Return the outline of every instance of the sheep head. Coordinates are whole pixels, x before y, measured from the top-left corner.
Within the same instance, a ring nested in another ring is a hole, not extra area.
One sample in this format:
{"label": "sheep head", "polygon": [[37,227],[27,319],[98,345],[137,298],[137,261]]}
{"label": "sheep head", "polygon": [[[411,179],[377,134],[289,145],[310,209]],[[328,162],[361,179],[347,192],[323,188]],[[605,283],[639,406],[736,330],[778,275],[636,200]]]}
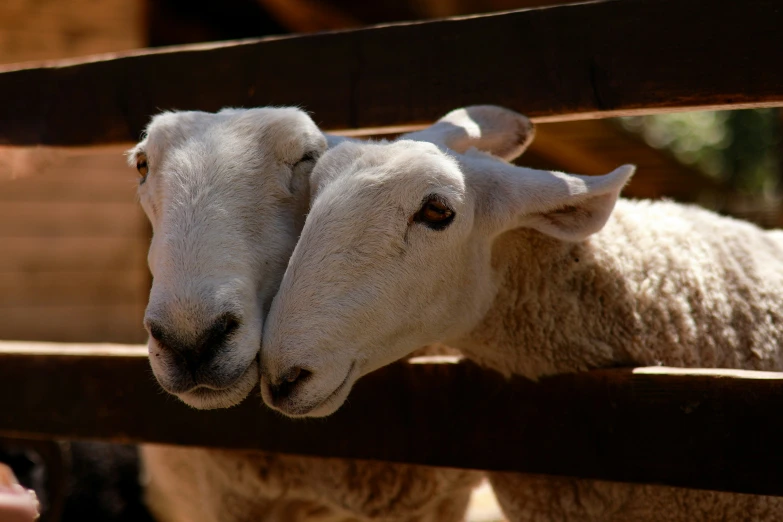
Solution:
{"label": "sheep head", "polygon": [[[580,241],[603,227],[634,167],[626,166],[604,176],[588,177],[516,167],[457,140],[457,147],[451,148],[454,130],[447,125],[427,130],[390,144],[343,144],[323,155],[312,175],[315,191],[311,209],[267,320],[262,347],[262,396],[269,405],[290,416],[326,416],[340,408],[358,377],[403,357],[419,347],[437,341],[453,341],[468,333],[484,316],[497,293],[491,263],[493,241],[504,232],[524,226],[565,241]],[[519,128],[531,127],[525,117],[503,110],[504,121],[481,110],[474,119],[464,114],[476,127],[474,134],[487,136],[486,127],[508,139],[492,141],[513,157],[531,141]]]}
{"label": "sheep head", "polygon": [[147,262],[154,279],[143,323],[149,334],[148,344],[151,366],[160,386],[195,408],[229,407],[241,401],[258,382],[258,356],[264,315],[279,284],[302,225],[309,201],[309,176],[316,160],[327,148],[326,138],[304,112],[290,108],[229,109],[216,113],[192,112],[167,112],[154,117],[146,130],[146,137],[129,152],[129,163],[140,171],[138,197],[154,231]]}

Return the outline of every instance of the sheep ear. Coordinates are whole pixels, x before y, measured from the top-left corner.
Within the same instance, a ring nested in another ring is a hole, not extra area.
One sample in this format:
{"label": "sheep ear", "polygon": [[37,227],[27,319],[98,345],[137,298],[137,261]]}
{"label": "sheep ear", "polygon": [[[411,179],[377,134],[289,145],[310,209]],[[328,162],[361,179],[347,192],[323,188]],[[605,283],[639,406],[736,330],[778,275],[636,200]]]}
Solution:
{"label": "sheep ear", "polygon": [[543,171],[512,166],[495,161],[495,169],[487,169],[485,164],[478,172],[477,180],[478,212],[483,214],[484,221],[497,233],[520,227],[532,228],[550,236],[567,241],[580,241],[601,230],[608,220],[623,187],[634,173],[635,165],[624,165],[604,176],[582,176],[550,171]]}
{"label": "sheep ear", "polygon": [[533,140],[535,133],[534,125],[527,117],[505,108],[489,105],[478,105],[458,109],[449,113],[428,128],[401,136],[400,139],[426,141],[463,153],[472,147],[510,161],[522,154]]}

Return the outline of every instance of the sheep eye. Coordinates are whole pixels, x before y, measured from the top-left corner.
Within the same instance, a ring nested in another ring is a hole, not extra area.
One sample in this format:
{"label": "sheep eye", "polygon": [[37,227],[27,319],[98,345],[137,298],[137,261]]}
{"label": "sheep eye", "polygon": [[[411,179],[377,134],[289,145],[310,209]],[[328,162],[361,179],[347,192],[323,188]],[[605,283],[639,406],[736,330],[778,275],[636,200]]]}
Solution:
{"label": "sheep eye", "polygon": [[302,158],[298,161],[297,161],[295,165],[298,165],[305,162],[313,161],[317,159],[317,153],[313,151],[312,151],[305,153]]}
{"label": "sheep eye", "polygon": [[436,230],[443,230],[454,220],[455,213],[443,200],[436,196],[428,196],[423,203],[420,209],[413,217],[413,222],[421,223],[430,228]]}
{"label": "sheep eye", "polygon": [[140,153],[137,157],[137,169],[142,178],[140,183],[143,183],[148,173],[148,167],[146,154]]}

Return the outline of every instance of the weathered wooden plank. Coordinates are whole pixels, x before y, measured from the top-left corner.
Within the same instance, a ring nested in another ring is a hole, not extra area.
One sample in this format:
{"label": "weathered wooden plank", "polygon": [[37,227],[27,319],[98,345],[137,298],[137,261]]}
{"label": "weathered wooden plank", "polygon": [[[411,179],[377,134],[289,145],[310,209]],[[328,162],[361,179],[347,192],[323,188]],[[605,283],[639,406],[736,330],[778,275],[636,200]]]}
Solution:
{"label": "weathered wooden plank", "polygon": [[11,237],[35,237],[43,239],[68,236],[130,238],[146,236],[147,231],[143,213],[138,203],[132,200],[125,203],[115,202],[68,202],[50,201],[46,202],[16,201],[7,201],[0,205],[0,240]]}
{"label": "weathered wooden plank", "polygon": [[0,335],[5,339],[24,341],[47,341],[73,343],[78,342],[100,342],[133,343],[144,342],[147,336],[142,324],[146,303],[144,299],[136,302],[53,305],[0,307]]}
{"label": "weathered wooden plank", "polygon": [[69,178],[69,170],[58,170],[43,176],[32,175],[21,179],[5,180],[0,180],[0,202],[15,201],[40,202],[76,202],[87,204],[97,201],[108,203],[113,202],[138,204],[136,189],[137,185],[135,178],[111,180],[96,175],[93,183],[80,183]]}
{"label": "weathered wooden plank", "polygon": [[711,11],[706,21],[703,1],[694,0],[607,1],[415,23],[389,25],[349,31],[177,48],[69,64],[0,73],[0,98],[14,102],[0,105],[0,143],[77,145],[135,141],[150,115],[166,108],[216,110],[224,106],[299,105],[313,112],[318,123],[330,130],[418,124],[432,120],[457,106],[480,103],[499,103],[541,119],[569,119],[699,107],[741,107],[783,104],[783,70],[773,66],[783,54],[779,29],[783,24],[783,7],[775,0],[751,0],[729,3]]}
{"label": "weathered wooden plank", "polygon": [[11,307],[61,306],[120,304],[146,304],[151,277],[145,268],[140,267],[134,270],[109,270],[46,272],[0,272],[0,309]]}
{"label": "weathered wooden plank", "polygon": [[196,411],[162,395],[152,378],[143,347],[101,347],[96,353],[87,346],[65,348],[55,345],[4,344],[0,352],[0,432],[5,436],[80,438],[257,449],[291,453],[383,460],[495,470],[511,470],[754,493],[783,495],[782,419],[774,413],[783,406],[783,374],[724,370],[682,371],[662,368],[605,370],[543,379],[539,384],[521,379],[508,380],[470,364],[396,364],[362,378],[345,406],[328,420],[291,421],[263,407],[257,395],[229,410]]}
{"label": "weathered wooden plank", "polygon": [[0,255],[0,272],[69,271],[138,269],[145,266],[146,242],[136,241],[132,238],[114,237],[52,237],[48,238],[26,237],[5,237],[1,242],[3,255]]}
{"label": "weathered wooden plank", "polygon": [[103,203],[118,202],[137,204],[138,173],[128,166],[123,153],[127,146],[102,146],[87,148],[21,147],[0,147],[0,201],[75,202]]}
{"label": "weathered wooden plank", "polygon": [[35,0],[4,0],[0,5],[0,63],[10,63],[45,59],[62,58],[142,47],[146,44],[145,3],[137,0],[106,0],[97,2],[93,0],[71,0],[67,2],[43,2]]}

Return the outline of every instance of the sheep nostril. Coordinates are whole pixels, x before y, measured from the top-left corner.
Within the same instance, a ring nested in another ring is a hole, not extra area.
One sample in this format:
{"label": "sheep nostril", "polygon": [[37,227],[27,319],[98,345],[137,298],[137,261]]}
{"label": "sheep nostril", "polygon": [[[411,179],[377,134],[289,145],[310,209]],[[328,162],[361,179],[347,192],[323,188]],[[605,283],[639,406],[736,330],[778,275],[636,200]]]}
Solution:
{"label": "sheep nostril", "polygon": [[270,385],[270,391],[273,397],[277,400],[281,400],[289,398],[297,387],[300,384],[308,379],[313,374],[310,371],[299,367],[294,367],[283,373],[279,385]]}
{"label": "sheep nostril", "polygon": [[159,343],[163,342],[165,336],[164,329],[159,323],[149,320],[145,324],[146,327],[150,336]]}
{"label": "sheep nostril", "polygon": [[206,354],[214,353],[222,349],[231,336],[240,328],[241,322],[238,317],[230,313],[226,313],[217,318],[213,323],[199,338],[197,352]]}
{"label": "sheep nostril", "polygon": [[301,368],[297,368],[296,376],[294,380],[289,382],[295,384],[304,382],[308,380],[312,376],[312,372],[306,369]]}
{"label": "sheep nostril", "polygon": [[240,327],[240,320],[235,315],[228,313],[230,314],[224,314],[221,318],[223,329],[223,336],[226,337],[230,336],[233,333]]}
{"label": "sheep nostril", "polygon": [[293,383],[297,381],[302,373],[302,368],[294,367],[289,370],[283,378],[284,382]]}

